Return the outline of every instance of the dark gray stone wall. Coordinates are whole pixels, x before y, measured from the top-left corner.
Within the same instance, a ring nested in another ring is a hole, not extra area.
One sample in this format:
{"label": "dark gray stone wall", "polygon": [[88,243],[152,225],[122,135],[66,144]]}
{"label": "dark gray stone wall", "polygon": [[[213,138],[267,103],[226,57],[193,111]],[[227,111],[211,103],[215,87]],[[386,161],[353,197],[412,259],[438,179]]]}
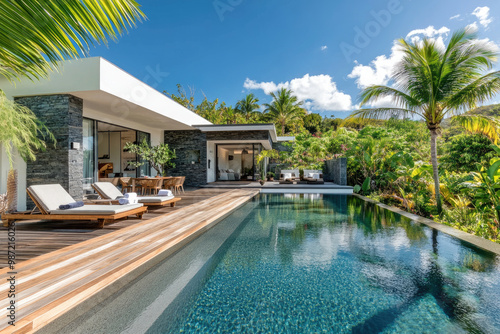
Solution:
{"label": "dark gray stone wall", "polygon": [[[37,153],[35,161],[27,163],[27,185],[48,184],[60,183],[76,201],[83,200],[83,149],[71,150],[71,142],[83,143],[82,127],[83,123],[83,100],[74,96],[66,95],[56,95],[23,97],[15,98],[16,102],[26,106],[34,112],[41,121],[45,124],[55,137],[57,141],[56,146],[48,144],[46,150]],[[27,204],[28,208],[32,208],[33,204],[28,195]]]}
{"label": "dark gray stone wall", "polygon": [[339,185],[347,185],[347,158],[338,158],[336,159],[329,160],[325,162],[324,173],[324,180],[327,181],[332,182]]}
{"label": "dark gray stone wall", "polygon": [[249,143],[253,141],[262,140],[268,140],[271,145],[272,141],[269,134],[269,131],[265,130],[255,130],[253,131],[223,131],[207,132],[206,137],[207,141],[212,141],[235,140],[247,140]]}
{"label": "dark gray stone wall", "polygon": [[[178,176],[186,176],[185,185],[190,186],[198,186],[207,184],[207,135],[198,130],[183,130],[181,131],[164,131],[164,141],[171,149],[175,149],[177,158],[173,161],[176,165],[176,167],[167,171],[167,175]],[[200,159],[193,164],[191,155],[193,151],[200,153]]]}

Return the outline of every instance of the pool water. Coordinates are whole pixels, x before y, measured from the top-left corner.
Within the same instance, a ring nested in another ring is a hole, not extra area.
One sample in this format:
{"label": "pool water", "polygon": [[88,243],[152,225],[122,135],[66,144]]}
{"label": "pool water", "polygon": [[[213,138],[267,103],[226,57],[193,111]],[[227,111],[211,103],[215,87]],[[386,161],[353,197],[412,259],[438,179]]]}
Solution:
{"label": "pool water", "polygon": [[342,333],[500,333],[500,260],[493,254],[476,248],[469,244],[352,196],[306,194],[288,195],[267,194],[259,196],[176,254],[148,272],[120,292],[64,327],[60,332],[85,333],[193,333],[236,332],[309,333],[313,332]]}

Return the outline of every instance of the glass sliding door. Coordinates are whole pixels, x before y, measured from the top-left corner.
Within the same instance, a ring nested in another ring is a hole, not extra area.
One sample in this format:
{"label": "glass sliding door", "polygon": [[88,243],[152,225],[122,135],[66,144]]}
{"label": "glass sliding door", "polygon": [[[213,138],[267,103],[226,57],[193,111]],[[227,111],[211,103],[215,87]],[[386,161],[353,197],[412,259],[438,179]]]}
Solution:
{"label": "glass sliding door", "polygon": [[[143,162],[144,164],[137,168],[137,175],[138,177],[145,176],[151,176],[151,167],[149,162],[141,160],[142,164]],[[145,139],[149,146],[150,144],[151,146],[151,135],[148,133],[137,131],[137,144],[141,144]]]}
{"label": "glass sliding door", "polygon": [[92,189],[91,184],[95,182],[96,170],[96,150],[95,146],[96,142],[95,138],[96,130],[96,125],[94,120],[83,118],[83,144],[82,142],[83,149],[83,188],[85,193],[93,193]]}

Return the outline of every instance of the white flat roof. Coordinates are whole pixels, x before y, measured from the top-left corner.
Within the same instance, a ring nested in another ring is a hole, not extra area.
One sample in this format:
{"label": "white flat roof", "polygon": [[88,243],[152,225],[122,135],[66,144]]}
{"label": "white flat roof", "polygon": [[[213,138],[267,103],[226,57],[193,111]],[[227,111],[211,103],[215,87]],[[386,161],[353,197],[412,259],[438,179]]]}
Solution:
{"label": "white flat roof", "polygon": [[218,125],[208,125],[201,124],[193,126],[204,132],[208,132],[231,131],[269,131],[273,142],[276,142],[278,139],[276,132],[275,125],[273,124],[240,124]]}
{"label": "white flat roof", "polygon": [[12,83],[1,76],[0,81],[0,87],[9,98],[28,96],[62,94],[70,94],[83,99],[84,103],[84,117],[87,111],[92,114],[98,113],[116,116],[156,129],[171,130],[192,129],[192,125],[211,125],[212,123],[174,101],[165,95],[101,57],[95,57],[62,62],[58,71],[51,73],[48,79],[36,80],[23,79],[19,82]]}

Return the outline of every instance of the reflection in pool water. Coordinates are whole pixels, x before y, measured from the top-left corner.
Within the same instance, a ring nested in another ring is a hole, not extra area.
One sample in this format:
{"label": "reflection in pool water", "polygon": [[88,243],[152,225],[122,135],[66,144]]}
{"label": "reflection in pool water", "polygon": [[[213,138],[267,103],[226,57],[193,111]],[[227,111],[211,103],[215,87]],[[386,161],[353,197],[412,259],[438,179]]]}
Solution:
{"label": "reflection in pool water", "polygon": [[[187,332],[191,333],[236,332],[422,333],[453,332],[500,333],[500,263],[495,255],[475,248],[461,241],[351,196],[323,195],[270,195],[262,195],[253,203],[254,207],[237,227],[224,221],[192,244],[198,251],[218,234],[230,234],[197,274],[192,276],[174,300],[152,316],[148,305],[134,310],[132,305],[124,306],[123,300],[131,301],[134,286],[154,286],[166,291],[173,285],[162,281],[170,275],[173,281],[182,276],[161,265],[137,281],[119,296],[101,305],[97,313],[103,318],[108,313],[121,320],[105,332],[132,332],[134,317],[148,310],[150,323],[141,322],[142,332],[155,333]],[[148,297],[143,288],[141,298],[152,305],[158,302],[161,290]],[[171,259],[179,266],[187,256],[181,252]],[[192,268],[201,255],[196,255],[183,266]]]}

